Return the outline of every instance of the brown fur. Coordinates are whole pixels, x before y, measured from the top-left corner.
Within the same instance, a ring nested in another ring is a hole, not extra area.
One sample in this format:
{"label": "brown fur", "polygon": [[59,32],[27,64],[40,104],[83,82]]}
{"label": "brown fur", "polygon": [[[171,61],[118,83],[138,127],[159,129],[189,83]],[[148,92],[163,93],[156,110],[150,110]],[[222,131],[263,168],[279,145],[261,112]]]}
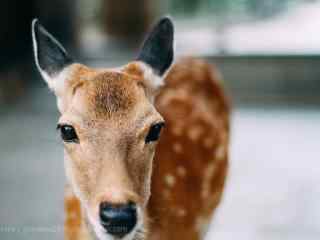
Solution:
{"label": "brown fur", "polygon": [[[152,194],[147,206],[147,210],[150,221],[149,233],[146,237],[147,240],[199,240],[201,236],[204,225],[209,222],[214,211],[221,198],[225,181],[228,163],[229,115],[229,107],[216,72],[210,65],[199,60],[185,59],[176,63],[166,78],[166,85],[156,100],[156,107],[166,121],[166,126],[158,145],[154,161],[151,190]],[[148,87],[142,79],[142,72],[137,63],[128,65],[124,70],[126,74],[94,72],[90,70],[85,71],[81,65],[75,66],[82,71],[74,71],[77,76],[73,75],[72,79],[88,78],[93,81],[82,82],[77,92],[78,100],[82,99],[81,109],[73,109],[72,113],[91,110],[91,121],[88,125],[106,124],[101,120],[101,114],[109,119],[112,123],[104,125],[107,129],[113,124],[113,128],[120,132],[118,136],[124,136],[121,141],[127,141],[133,137],[128,133],[121,132],[121,119],[130,119],[134,114],[134,108],[139,108],[141,113],[135,120],[135,124],[150,114],[154,114],[149,107],[143,104],[144,100],[143,95]],[[66,218],[65,227],[66,239],[82,239],[83,232],[87,232],[82,216],[79,202],[73,197],[68,196],[65,202]],[[123,178],[122,184],[115,187],[131,190],[139,194],[140,198],[147,199],[148,191],[144,186],[140,186],[149,170],[141,165],[146,163],[133,157],[130,164],[133,160],[138,163],[130,167],[129,176]],[[94,166],[96,160],[92,159],[91,173],[86,169],[87,163],[78,161],[75,167],[82,173],[99,175],[98,167],[103,165]],[[94,185],[99,188],[99,184],[96,179],[92,184],[85,183],[88,193],[92,195],[90,187]],[[117,178],[121,175],[122,167],[118,164]],[[102,193],[107,187],[98,190],[94,193]],[[102,138],[101,143],[108,141],[108,138]],[[124,129],[134,122],[127,122]],[[113,180],[110,178],[102,182],[106,183]],[[89,136],[99,138],[98,134]],[[133,183],[129,184],[128,179],[132,179]],[[126,148],[118,151],[127,152]],[[68,150],[72,154],[73,149]]]}
{"label": "brown fur", "polygon": [[191,59],[185,59],[174,66],[166,79],[166,85],[157,99],[156,104],[157,108],[166,121],[166,126],[156,151],[154,163],[154,169],[152,179],[152,193],[149,205],[149,211],[152,221],[151,231],[159,234],[151,239],[174,239],[195,240],[200,239],[205,224],[209,223],[213,212],[220,200],[224,185],[228,164],[229,106],[222,89],[216,71],[212,67],[203,61]]}
{"label": "brown fur", "polygon": [[65,236],[68,236],[68,239],[72,240],[76,240],[80,238],[80,232],[82,221],[81,205],[79,200],[72,194],[72,196],[70,193],[66,193],[64,202],[65,206],[65,214],[66,212],[65,221]]}

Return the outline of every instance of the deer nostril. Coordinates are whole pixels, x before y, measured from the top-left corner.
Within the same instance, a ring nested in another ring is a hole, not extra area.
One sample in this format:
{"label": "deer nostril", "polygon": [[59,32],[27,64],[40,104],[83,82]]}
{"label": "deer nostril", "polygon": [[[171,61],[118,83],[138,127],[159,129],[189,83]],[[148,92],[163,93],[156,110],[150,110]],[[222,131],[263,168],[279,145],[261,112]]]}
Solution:
{"label": "deer nostril", "polygon": [[106,203],[101,203],[100,206],[100,212],[99,210],[100,220],[102,225],[106,230],[111,235],[119,237],[123,237],[127,234],[131,232],[137,222],[137,213],[135,204],[131,203],[122,205],[117,205]]}

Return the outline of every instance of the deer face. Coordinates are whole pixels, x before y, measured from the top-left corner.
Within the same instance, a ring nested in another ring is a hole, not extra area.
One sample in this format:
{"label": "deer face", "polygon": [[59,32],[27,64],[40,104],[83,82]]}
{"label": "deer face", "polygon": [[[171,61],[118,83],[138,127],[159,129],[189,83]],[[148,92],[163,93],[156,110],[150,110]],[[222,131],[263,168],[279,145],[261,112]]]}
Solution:
{"label": "deer face", "polygon": [[145,42],[137,59],[125,66],[115,69],[93,69],[74,62],[59,42],[50,34],[35,19],[32,29],[36,64],[42,76],[56,95],[59,110],[61,114],[57,127],[60,132],[65,150],[65,166],[67,176],[76,195],[80,200],[87,215],[88,221],[99,239],[134,239],[144,231],[145,210],[150,194],[150,182],[152,170],[152,162],[157,141],[164,125],[164,121],[153,105],[153,100],[163,79],[173,60],[173,26],[171,20],[164,17],[155,27]]}

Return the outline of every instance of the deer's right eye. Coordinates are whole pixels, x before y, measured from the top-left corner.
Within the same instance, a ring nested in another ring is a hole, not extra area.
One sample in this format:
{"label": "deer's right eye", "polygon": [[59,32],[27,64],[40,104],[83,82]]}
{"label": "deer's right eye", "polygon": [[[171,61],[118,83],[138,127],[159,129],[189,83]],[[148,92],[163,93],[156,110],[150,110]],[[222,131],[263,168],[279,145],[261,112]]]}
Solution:
{"label": "deer's right eye", "polygon": [[57,127],[57,128],[60,132],[61,138],[66,142],[71,142],[78,143],[79,141],[78,137],[74,128],[70,125],[60,125],[60,123]]}

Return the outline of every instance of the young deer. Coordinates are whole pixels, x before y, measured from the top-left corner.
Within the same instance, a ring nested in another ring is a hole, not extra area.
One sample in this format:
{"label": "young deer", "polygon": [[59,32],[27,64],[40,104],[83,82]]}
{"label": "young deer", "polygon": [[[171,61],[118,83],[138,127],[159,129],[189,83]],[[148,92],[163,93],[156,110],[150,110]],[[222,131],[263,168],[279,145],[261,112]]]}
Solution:
{"label": "young deer", "polygon": [[[61,114],[58,125],[64,145],[66,175],[71,186],[66,189],[65,204],[66,209],[65,232],[66,239],[135,240],[141,239],[154,240],[200,240],[220,199],[222,194],[228,165],[229,107],[215,72],[211,66],[199,60],[184,59],[176,63],[167,75],[173,60],[173,45],[174,31],[173,24],[169,18],[163,18],[157,24],[147,38],[136,60],[122,67],[115,69],[94,69],[74,62],[59,42],[41,26],[37,20],[33,21],[32,28],[34,51],[36,64],[42,76],[56,96],[58,108]],[[162,130],[161,141],[157,144]]]}

